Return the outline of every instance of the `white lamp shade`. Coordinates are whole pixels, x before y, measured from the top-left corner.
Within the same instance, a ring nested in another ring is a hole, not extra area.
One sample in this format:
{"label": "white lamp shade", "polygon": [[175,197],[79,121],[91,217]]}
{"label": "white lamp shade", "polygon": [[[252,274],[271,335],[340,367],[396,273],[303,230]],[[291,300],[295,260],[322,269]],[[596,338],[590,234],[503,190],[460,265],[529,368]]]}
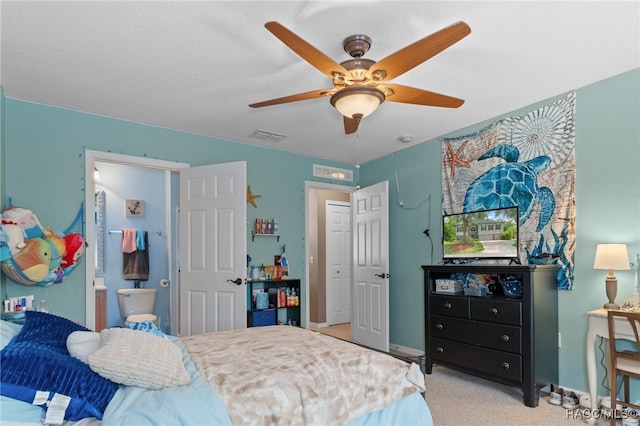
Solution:
{"label": "white lamp shade", "polygon": [[364,86],[355,86],[342,89],[334,94],[331,98],[332,105],[343,115],[350,118],[362,118],[372,114],[385,99],[384,93],[380,89]]}
{"label": "white lamp shade", "polygon": [[627,244],[598,244],[597,247],[593,269],[614,270],[630,270],[630,265],[627,248]]}

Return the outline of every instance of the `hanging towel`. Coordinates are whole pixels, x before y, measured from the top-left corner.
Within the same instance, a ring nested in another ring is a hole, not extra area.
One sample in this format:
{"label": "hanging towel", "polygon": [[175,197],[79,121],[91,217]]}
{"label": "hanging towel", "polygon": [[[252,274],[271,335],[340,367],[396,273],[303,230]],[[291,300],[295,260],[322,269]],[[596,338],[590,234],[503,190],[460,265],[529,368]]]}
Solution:
{"label": "hanging towel", "polygon": [[144,236],[145,238],[146,231],[140,230],[136,230],[136,246],[137,250],[145,250],[146,246]]}
{"label": "hanging towel", "polygon": [[148,281],[149,277],[149,256],[148,235],[146,231],[142,231],[145,250],[135,250],[130,253],[123,253],[123,274],[125,280],[131,280]]}
{"label": "hanging towel", "polygon": [[136,239],[137,233],[135,229],[122,229],[122,253],[133,253],[136,249]]}

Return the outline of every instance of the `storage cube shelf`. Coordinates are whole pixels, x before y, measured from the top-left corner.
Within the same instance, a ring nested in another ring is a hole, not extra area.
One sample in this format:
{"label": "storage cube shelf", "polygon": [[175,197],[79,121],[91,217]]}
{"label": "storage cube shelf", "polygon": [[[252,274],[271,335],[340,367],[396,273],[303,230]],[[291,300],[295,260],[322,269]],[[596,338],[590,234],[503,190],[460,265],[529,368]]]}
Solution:
{"label": "storage cube shelf", "polygon": [[[300,319],[300,308],[299,304],[300,296],[300,279],[288,279],[284,280],[247,280],[247,327],[255,327],[273,325],[290,325],[301,326]],[[287,287],[290,291],[290,294],[287,298],[286,291]],[[294,298],[293,293],[298,298]]]}

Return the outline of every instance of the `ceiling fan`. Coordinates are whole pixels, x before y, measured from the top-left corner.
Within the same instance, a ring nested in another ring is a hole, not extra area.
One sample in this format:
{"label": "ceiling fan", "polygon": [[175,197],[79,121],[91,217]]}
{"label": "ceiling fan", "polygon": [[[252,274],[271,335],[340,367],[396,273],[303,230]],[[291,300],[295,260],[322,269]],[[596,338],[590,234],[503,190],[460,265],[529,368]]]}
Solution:
{"label": "ceiling fan", "polygon": [[331,104],[343,115],[345,134],[351,134],[357,131],[361,119],[374,112],[381,103],[385,101],[451,108],[458,108],[463,104],[464,100],[403,85],[386,83],[434,56],[468,35],[471,31],[469,26],[464,22],[459,22],[423,38],[391,54],[378,62],[362,57],[371,47],[371,39],[365,35],[353,35],[343,40],[343,48],[353,58],[339,64],[313,46],[279,23],[272,21],[265,24],[266,28],[291,49],[317,69],[332,79],[334,88],[316,90],[250,104],[250,108],[256,108],[329,96]]}

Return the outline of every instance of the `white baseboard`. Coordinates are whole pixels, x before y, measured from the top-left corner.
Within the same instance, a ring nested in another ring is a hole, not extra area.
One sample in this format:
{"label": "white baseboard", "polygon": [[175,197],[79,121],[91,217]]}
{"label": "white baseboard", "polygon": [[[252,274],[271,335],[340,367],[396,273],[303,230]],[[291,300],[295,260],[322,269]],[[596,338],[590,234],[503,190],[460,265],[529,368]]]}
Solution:
{"label": "white baseboard", "polygon": [[329,324],[325,322],[321,323],[308,322],[308,327],[321,328],[325,328],[329,327]]}
{"label": "white baseboard", "polygon": [[416,349],[403,346],[391,343],[390,343],[389,347],[391,351],[392,350],[393,350],[407,354],[407,355],[416,356],[424,355],[424,352]]}

